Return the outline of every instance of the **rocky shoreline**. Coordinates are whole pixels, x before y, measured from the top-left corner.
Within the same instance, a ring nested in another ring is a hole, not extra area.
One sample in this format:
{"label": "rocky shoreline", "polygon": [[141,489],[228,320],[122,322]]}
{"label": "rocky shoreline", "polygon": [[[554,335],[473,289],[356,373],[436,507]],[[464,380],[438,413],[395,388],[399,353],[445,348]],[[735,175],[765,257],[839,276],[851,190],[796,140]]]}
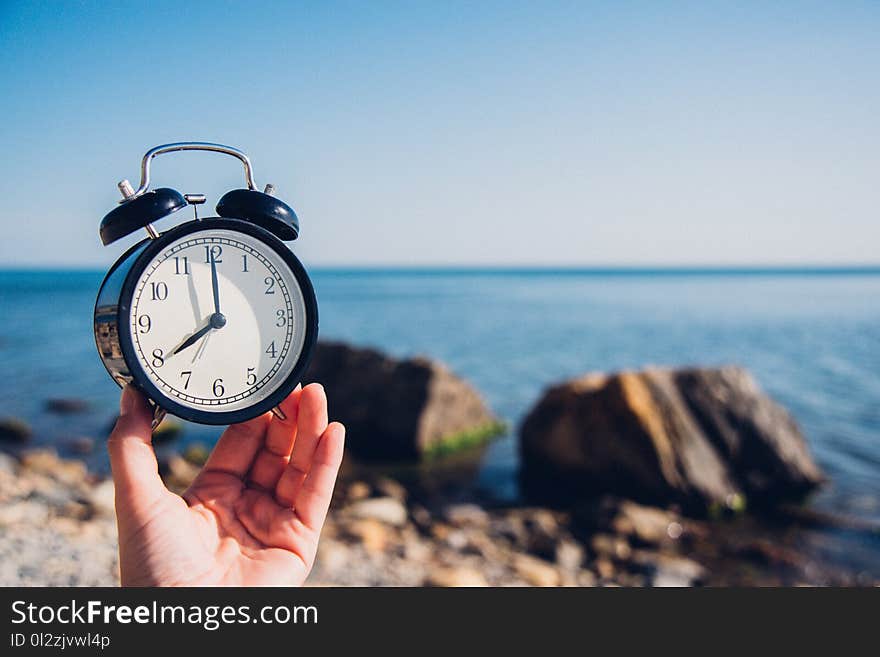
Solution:
{"label": "rocky shoreline", "polygon": [[[305,379],[322,381],[332,402],[332,416],[348,426],[346,456],[309,585],[512,586],[875,585],[880,582],[876,561],[847,558],[850,547],[880,551],[880,529],[817,514],[801,501],[826,481],[792,415],[762,392],[747,371],[737,367],[664,369],[589,375],[550,386],[525,417],[518,436],[521,498],[505,505],[473,485],[483,446],[503,426],[473,387],[438,362],[423,358],[395,359],[374,350],[323,342]],[[31,428],[19,419],[0,419],[0,442],[13,452],[0,455],[0,585],[112,585],[118,582],[112,482],[88,470],[83,459],[101,449],[101,441],[83,437],[67,450],[79,458],[63,459],[51,450],[31,447]],[[175,447],[184,427],[170,418],[154,434],[162,475],[170,489],[181,493],[195,477],[209,450],[202,444]],[[86,406],[74,399],[47,400],[46,412],[64,415],[83,412]]]}
{"label": "rocky shoreline", "polygon": [[[769,522],[746,517],[711,520],[689,519],[673,509],[647,506],[609,496],[566,512],[538,506],[499,507],[477,498],[446,501],[432,494],[422,497],[388,476],[347,473],[339,482],[309,586],[638,586],[745,585],[876,585],[880,582],[869,576],[826,564],[800,550],[815,518],[790,517]],[[91,475],[80,461],[64,459],[47,450],[31,450],[16,456],[0,455],[0,585],[111,586],[119,583],[112,481]],[[179,490],[198,469],[197,465],[175,456],[162,466],[168,485]]]}

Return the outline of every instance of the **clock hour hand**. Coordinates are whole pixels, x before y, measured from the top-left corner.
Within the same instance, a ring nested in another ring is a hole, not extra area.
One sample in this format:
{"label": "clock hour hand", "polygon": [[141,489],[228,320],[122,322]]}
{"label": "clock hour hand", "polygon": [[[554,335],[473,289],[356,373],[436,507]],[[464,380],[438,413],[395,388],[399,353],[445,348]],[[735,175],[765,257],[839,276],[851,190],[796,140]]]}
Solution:
{"label": "clock hour hand", "polygon": [[226,317],[220,313],[214,313],[209,318],[206,324],[183,342],[172,351],[172,356],[191,346],[212,330],[223,328],[226,324]]}
{"label": "clock hour hand", "polygon": [[214,327],[210,322],[185,340],[172,352],[172,356],[191,346],[213,329]]}

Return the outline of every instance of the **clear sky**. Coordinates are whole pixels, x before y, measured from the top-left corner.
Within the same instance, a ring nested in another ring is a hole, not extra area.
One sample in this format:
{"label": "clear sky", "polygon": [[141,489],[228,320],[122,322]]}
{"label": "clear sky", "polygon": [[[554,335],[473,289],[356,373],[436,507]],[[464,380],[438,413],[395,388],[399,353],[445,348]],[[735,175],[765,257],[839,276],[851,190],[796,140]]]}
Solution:
{"label": "clear sky", "polygon": [[[541,265],[878,263],[880,250],[880,2],[509,3],[427,2],[376,3],[4,2],[0,3],[0,190],[4,199],[0,265],[104,266],[121,254],[122,246],[101,247],[96,233],[100,219],[117,201],[116,181],[127,176],[136,186],[140,158],[151,145],[180,140],[220,141],[250,153],[259,185],[272,181],[301,216],[302,234],[294,249],[311,265]],[[237,161],[210,154],[164,155],[154,162],[156,184],[209,194],[209,203],[244,181]]]}

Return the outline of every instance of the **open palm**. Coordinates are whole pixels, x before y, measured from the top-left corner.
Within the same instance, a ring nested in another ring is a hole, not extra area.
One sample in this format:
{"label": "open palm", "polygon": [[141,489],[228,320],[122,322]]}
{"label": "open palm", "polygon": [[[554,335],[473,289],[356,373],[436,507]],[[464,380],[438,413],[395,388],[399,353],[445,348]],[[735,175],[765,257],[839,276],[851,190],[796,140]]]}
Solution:
{"label": "open palm", "polygon": [[281,405],[285,420],[268,414],[245,423],[230,426],[223,434],[198,477],[182,497],[167,490],[159,476],[156,458],[151,445],[151,409],[143,397],[129,385],[123,392],[120,418],[108,442],[115,487],[122,585],[136,586],[213,585],[301,585],[311,570],[343,452],[344,429],[340,423],[328,424],[326,399],[322,386],[313,384],[292,393]]}

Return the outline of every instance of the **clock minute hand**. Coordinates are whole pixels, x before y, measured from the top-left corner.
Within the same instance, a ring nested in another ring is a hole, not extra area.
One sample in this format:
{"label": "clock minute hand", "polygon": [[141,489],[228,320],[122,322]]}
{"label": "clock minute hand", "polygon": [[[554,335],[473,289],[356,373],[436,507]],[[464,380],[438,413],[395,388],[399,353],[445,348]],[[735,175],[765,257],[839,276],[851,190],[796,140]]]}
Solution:
{"label": "clock minute hand", "polygon": [[212,249],[210,252],[210,259],[212,279],[212,287],[214,307],[215,316],[220,314],[219,290],[218,280],[215,257]]}
{"label": "clock minute hand", "polygon": [[209,323],[197,331],[178,346],[171,354],[174,355],[193,345],[206,334],[214,328],[213,324]]}

